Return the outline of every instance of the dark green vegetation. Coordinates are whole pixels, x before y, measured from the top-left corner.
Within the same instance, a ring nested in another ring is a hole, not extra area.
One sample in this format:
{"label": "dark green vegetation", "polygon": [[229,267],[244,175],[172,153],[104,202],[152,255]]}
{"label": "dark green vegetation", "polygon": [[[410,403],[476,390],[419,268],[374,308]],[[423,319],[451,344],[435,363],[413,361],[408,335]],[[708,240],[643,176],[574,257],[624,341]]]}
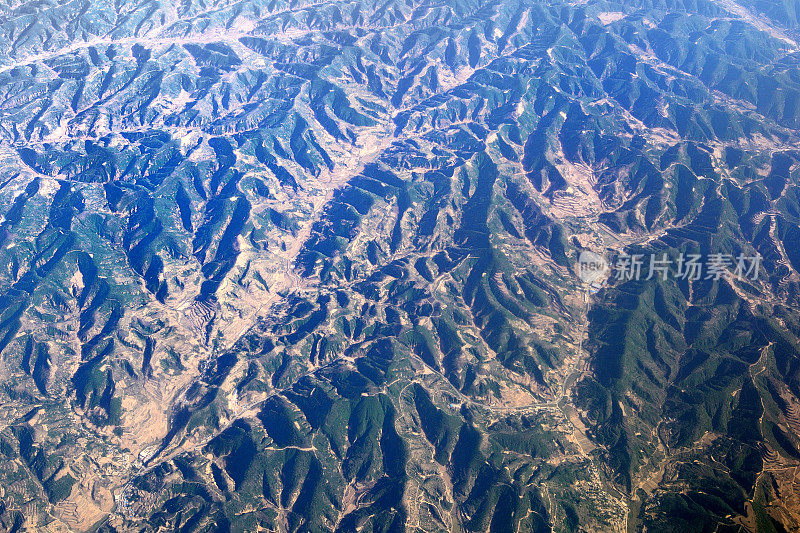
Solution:
{"label": "dark green vegetation", "polygon": [[[0,413],[0,524],[6,529],[237,531],[780,531],[800,528],[800,500],[793,475],[800,464],[800,59],[796,1],[523,2],[519,1],[243,2],[0,3]],[[614,280],[588,302],[572,268],[582,248],[606,254],[760,253],[764,259],[758,280]]]}

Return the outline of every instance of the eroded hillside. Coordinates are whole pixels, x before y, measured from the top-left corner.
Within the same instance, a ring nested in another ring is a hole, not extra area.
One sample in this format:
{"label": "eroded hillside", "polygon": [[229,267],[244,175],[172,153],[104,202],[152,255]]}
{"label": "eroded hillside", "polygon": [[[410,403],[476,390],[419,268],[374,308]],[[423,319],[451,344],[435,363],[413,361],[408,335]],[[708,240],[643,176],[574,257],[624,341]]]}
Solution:
{"label": "eroded hillside", "polygon": [[[797,8],[791,1],[564,2],[558,1],[184,2],[0,3],[0,319],[0,501],[0,522],[8,530],[431,531],[791,530],[800,527],[800,498],[795,478],[800,461],[800,254],[800,83]],[[575,274],[575,259],[586,249],[606,255],[761,254],[759,279],[615,279],[594,295]]]}

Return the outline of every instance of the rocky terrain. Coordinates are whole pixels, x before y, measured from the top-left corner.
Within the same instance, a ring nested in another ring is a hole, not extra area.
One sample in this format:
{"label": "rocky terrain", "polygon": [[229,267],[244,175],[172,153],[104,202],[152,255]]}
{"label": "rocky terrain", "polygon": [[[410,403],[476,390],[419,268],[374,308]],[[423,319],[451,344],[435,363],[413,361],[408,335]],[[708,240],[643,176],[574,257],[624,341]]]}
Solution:
{"label": "rocky terrain", "polygon": [[[11,531],[791,531],[800,529],[800,5],[794,0],[533,1],[529,0],[269,0],[0,1],[0,376],[0,529]],[[723,254],[763,257],[757,277],[611,279],[596,292],[576,277],[576,258],[587,249],[608,258]]]}

